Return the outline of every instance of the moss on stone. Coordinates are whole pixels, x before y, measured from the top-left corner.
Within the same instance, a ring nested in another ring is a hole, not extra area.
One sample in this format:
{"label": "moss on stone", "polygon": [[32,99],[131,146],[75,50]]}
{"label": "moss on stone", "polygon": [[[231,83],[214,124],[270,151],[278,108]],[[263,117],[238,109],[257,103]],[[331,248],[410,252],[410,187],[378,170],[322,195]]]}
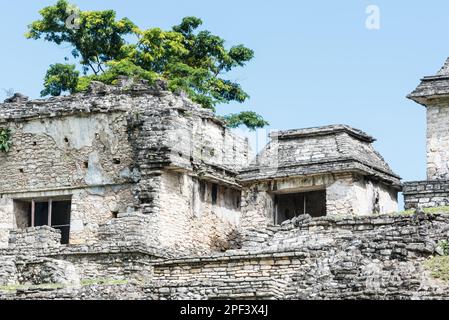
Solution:
{"label": "moss on stone", "polygon": [[0,291],[13,292],[17,291],[18,290],[36,290],[61,289],[65,288],[65,285],[57,283],[52,284],[29,285],[18,285],[0,286]]}
{"label": "moss on stone", "polygon": [[[439,214],[449,213],[449,206],[441,206],[443,207],[424,208],[423,207],[423,212],[427,214],[434,214],[441,213]],[[416,211],[416,209],[410,209],[408,210],[407,210],[399,212],[399,214],[404,215],[411,215],[415,213]]]}
{"label": "moss on stone", "polygon": [[449,256],[435,256],[437,257],[432,257],[425,261],[424,265],[426,269],[430,271],[432,276],[432,277],[445,281],[449,281]]}
{"label": "moss on stone", "polygon": [[129,283],[129,280],[125,280],[109,279],[84,279],[80,282],[82,286],[99,285],[125,285]]}

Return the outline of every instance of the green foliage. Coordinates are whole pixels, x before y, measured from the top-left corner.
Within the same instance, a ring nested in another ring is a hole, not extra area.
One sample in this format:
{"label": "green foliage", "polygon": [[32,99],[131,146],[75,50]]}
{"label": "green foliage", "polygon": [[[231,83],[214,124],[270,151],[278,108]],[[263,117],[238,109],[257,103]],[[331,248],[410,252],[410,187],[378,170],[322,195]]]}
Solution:
{"label": "green foliage", "polygon": [[[448,214],[449,212],[449,206],[440,206],[442,207],[424,208],[422,209],[425,214]],[[415,214],[416,210],[417,209],[410,209],[405,211],[399,212],[399,214],[406,215],[411,215]]]}
{"label": "green foliage", "polygon": [[224,117],[224,119],[227,123],[228,127],[235,128],[240,126],[243,125],[247,127],[252,130],[263,127],[270,124],[268,122],[264,120],[261,116],[254,112],[250,111],[245,111],[247,112],[242,112],[238,114],[232,114]]}
{"label": "green foliage", "polygon": [[446,257],[447,256],[449,255],[449,242],[446,240],[441,240],[440,242],[439,240],[438,246]]}
{"label": "green foliage", "polygon": [[0,291],[3,291],[13,293],[17,291],[18,290],[53,290],[64,289],[66,286],[64,284],[54,283],[49,283],[51,284],[30,285],[19,285],[0,286]]}
{"label": "green foliage", "polygon": [[[216,105],[234,101],[242,103],[249,97],[240,84],[225,77],[226,73],[237,67],[242,67],[254,57],[254,52],[241,44],[227,49],[225,45],[225,40],[206,30],[197,30],[202,24],[201,18],[187,17],[169,31],[158,28],[151,28],[147,30],[141,30],[127,18],[116,20],[116,14],[113,10],[99,11],[81,11],[64,0],[60,0],[54,5],[40,10],[41,19],[30,24],[26,36],[31,39],[43,39],[59,45],[68,43],[72,48],[72,56],[79,61],[85,76],[80,76],[72,65],[57,64],[50,67],[45,78],[45,88],[42,92],[43,95],[60,95],[63,91],[79,92],[87,89],[91,81],[96,80],[112,85],[120,75],[149,80],[163,79],[168,82],[169,89],[175,92],[182,90],[194,101],[211,110],[215,110]],[[248,112],[237,115],[229,115],[230,126],[248,125],[252,130],[267,124],[258,114]],[[66,23],[75,11],[77,15],[76,28]],[[135,35],[135,40],[132,44],[125,41],[125,36]]]}
{"label": "green foliage", "polygon": [[[46,7],[40,11],[41,19],[33,22],[28,26],[29,30],[26,34],[26,37],[32,39],[38,39],[42,38],[47,41],[55,43],[59,45],[66,43],[71,45],[74,49],[70,52],[74,58],[81,58],[80,62],[84,69],[85,73],[90,70],[96,75],[104,71],[104,64],[109,61],[123,58],[122,53],[122,48],[126,43],[124,36],[135,33],[138,29],[130,20],[125,18],[117,21],[116,14],[113,10],[99,11],[80,11],[76,6],[72,5],[65,0],[60,0],[53,6]],[[78,25],[74,28],[67,24],[71,15],[77,13],[76,25]]]}
{"label": "green foliage", "polygon": [[77,89],[79,78],[79,73],[76,69],[76,65],[64,64],[57,64],[51,65],[45,76],[44,81],[44,87],[45,89],[41,91],[41,96],[48,96],[46,95],[58,96],[65,92],[75,93]]}
{"label": "green foliage", "polygon": [[0,128],[0,152],[8,153],[11,148],[12,144],[11,130],[7,128]]}
{"label": "green foliage", "polygon": [[445,281],[449,281],[449,256],[435,256],[437,257],[432,257],[425,261],[424,266],[425,268],[431,272],[432,277]]}

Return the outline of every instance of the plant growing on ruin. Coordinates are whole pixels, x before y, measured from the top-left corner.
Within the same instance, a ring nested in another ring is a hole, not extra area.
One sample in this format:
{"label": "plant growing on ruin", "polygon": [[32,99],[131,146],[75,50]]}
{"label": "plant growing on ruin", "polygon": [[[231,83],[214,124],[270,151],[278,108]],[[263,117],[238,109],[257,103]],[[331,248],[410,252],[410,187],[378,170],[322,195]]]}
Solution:
{"label": "plant growing on ruin", "polygon": [[[72,48],[72,57],[77,59],[84,75],[77,74],[76,65],[70,64],[60,64],[52,65],[46,76],[42,95],[59,95],[66,91],[72,93],[86,90],[91,81],[100,81],[107,84],[114,84],[119,76],[126,76],[153,81],[160,79],[167,80],[169,89],[174,92],[185,91],[190,99],[206,108],[214,110],[217,105],[234,101],[242,104],[249,97],[238,82],[226,78],[227,73],[237,67],[242,67],[254,57],[254,52],[242,45],[226,48],[224,39],[206,30],[198,30],[202,24],[201,19],[194,17],[185,17],[180,24],[168,30],[157,28],[142,30],[127,18],[117,20],[114,10],[98,11],[82,11],[65,0],[59,0],[56,4],[40,10],[41,19],[30,24],[27,39],[43,39],[60,45],[69,44]],[[262,127],[268,124],[262,117],[254,112],[244,112],[223,118],[233,127],[244,125],[252,129]]]}
{"label": "plant growing on ruin", "polygon": [[73,93],[75,92],[78,85],[79,73],[76,69],[76,65],[62,64],[58,63],[50,66],[49,70],[48,70],[44,79],[44,85],[45,89],[41,91],[41,95],[44,96],[50,95],[54,96],[58,96],[67,91]]}
{"label": "plant growing on ruin", "polygon": [[231,114],[229,115],[224,117],[224,119],[228,124],[229,127],[234,128],[241,126],[239,125],[244,125],[251,130],[254,130],[260,127],[262,127],[267,125],[270,124],[261,117],[261,116],[254,112],[248,111],[246,112],[242,112],[238,114]]}
{"label": "plant growing on ruin", "polygon": [[427,270],[429,270],[433,278],[439,279],[445,281],[449,281],[449,256],[438,256],[436,257],[432,257],[425,261],[424,266]]}
{"label": "plant growing on ruin", "polygon": [[7,128],[0,128],[0,152],[8,153],[12,146],[11,135],[11,130]]}
{"label": "plant growing on ruin", "polygon": [[445,256],[449,256],[449,242],[446,240],[441,240],[440,242],[439,240],[438,246],[441,250],[441,251]]}

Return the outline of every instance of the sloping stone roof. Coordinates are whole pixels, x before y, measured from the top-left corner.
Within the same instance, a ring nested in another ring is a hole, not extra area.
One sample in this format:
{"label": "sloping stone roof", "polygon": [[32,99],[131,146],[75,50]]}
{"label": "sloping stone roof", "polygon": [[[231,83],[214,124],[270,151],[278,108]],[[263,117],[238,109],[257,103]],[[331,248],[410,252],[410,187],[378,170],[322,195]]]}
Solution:
{"label": "sloping stone roof", "polygon": [[375,177],[385,182],[400,187],[400,177],[394,173],[380,154],[373,148],[372,143],[376,140],[362,131],[343,125],[332,125],[330,126],[282,131],[270,135],[271,141],[248,168],[240,173],[239,180],[243,182],[308,175],[344,172],[356,172]]}
{"label": "sloping stone roof", "polygon": [[422,105],[426,105],[430,99],[441,98],[449,96],[449,57],[444,65],[436,75],[424,77],[421,81],[420,85],[410,94],[406,97]]}

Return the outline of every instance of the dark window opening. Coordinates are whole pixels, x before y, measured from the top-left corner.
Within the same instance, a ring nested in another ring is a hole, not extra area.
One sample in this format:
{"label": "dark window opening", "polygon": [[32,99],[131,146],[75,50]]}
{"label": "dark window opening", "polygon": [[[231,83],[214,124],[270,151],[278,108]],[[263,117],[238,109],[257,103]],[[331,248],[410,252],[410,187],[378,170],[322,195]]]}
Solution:
{"label": "dark window opening", "polygon": [[239,195],[235,197],[235,208],[240,209],[241,205],[241,195]]}
{"label": "dark window opening", "polygon": [[275,223],[280,224],[285,221],[293,219],[293,218],[304,214],[308,214],[313,217],[319,217],[326,216],[326,190],[322,190],[318,191],[289,194],[281,194],[275,196]]}
{"label": "dark window opening", "polygon": [[70,200],[44,199],[33,199],[31,200],[15,200],[14,202],[16,219],[18,228],[22,229],[30,227],[50,226],[61,231],[61,244],[69,244],[70,228],[71,202]]}
{"label": "dark window opening", "polygon": [[218,194],[218,186],[217,184],[213,184],[212,187],[211,197],[212,199],[212,204],[217,204]]}

